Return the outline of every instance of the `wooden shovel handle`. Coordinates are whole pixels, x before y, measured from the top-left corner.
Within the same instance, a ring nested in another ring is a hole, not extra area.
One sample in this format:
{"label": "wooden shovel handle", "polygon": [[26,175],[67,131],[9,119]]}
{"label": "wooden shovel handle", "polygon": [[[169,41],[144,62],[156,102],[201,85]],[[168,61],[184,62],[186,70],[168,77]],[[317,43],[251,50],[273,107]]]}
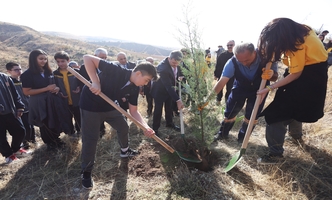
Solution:
{"label": "wooden shovel handle", "polygon": [[[148,130],[139,122],[127,112],[124,110],[108,97],[103,93],[101,92],[99,95],[99,96],[111,105],[117,110],[128,118],[132,121],[144,131]],[[71,73],[78,79],[90,88],[91,87],[91,83],[88,81],[86,79],[73,69],[69,67],[66,69]],[[175,150],[162,140],[157,136],[155,135],[154,134],[152,138],[155,139],[155,140],[169,151],[173,154]]]}
{"label": "wooden shovel handle", "polygon": [[[257,95],[253,110],[251,114],[247,129],[246,131],[244,140],[242,144],[241,149],[246,149],[248,144],[251,133],[253,129],[254,124],[258,110],[260,104],[261,96],[262,95]],[[260,85],[259,90],[260,90],[264,89],[267,80],[262,79]],[[272,62],[268,62],[266,65],[265,69],[268,70],[271,68]]]}

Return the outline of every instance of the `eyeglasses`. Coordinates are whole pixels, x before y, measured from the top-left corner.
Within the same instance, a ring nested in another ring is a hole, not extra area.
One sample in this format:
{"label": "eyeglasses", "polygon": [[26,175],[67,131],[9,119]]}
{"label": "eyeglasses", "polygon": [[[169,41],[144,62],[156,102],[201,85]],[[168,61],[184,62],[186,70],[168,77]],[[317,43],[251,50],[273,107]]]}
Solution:
{"label": "eyeglasses", "polygon": [[226,45],[227,47],[231,47],[235,45],[231,44],[230,45]]}
{"label": "eyeglasses", "polygon": [[14,71],[18,72],[22,70],[23,69],[14,69],[10,71]]}

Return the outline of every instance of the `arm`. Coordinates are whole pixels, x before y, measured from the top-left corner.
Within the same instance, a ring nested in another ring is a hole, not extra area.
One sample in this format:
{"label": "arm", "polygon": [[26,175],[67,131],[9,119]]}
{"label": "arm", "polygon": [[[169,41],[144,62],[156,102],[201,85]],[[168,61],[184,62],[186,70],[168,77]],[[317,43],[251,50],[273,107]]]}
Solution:
{"label": "arm", "polygon": [[301,76],[302,72],[301,70],[300,72],[294,73],[288,75],[284,78],[272,85],[268,87],[258,91],[257,94],[257,95],[261,95],[261,102],[267,94],[268,92],[283,86],[288,84],[297,79]]}
{"label": "arm", "polygon": [[59,88],[54,84],[51,84],[46,87],[37,89],[27,88],[22,88],[24,95],[28,96],[30,95],[32,95],[30,96],[35,95],[46,92],[48,91],[53,93],[57,93],[59,92]]}
{"label": "arm", "polygon": [[172,81],[175,80],[170,78],[168,72],[167,74],[166,70],[164,70],[160,72],[160,80],[165,88],[167,92],[172,98],[175,102],[176,101],[180,99],[178,95],[175,91],[174,87],[173,87],[175,83],[172,83]]}
{"label": "arm", "polygon": [[216,94],[217,94],[222,90],[229,80],[230,78],[223,76],[222,76],[220,80],[219,78],[219,80],[215,85],[213,89]]}
{"label": "arm", "polygon": [[224,76],[223,75],[215,85],[212,92],[209,94],[207,98],[206,98],[204,103],[199,103],[198,108],[199,112],[200,111],[205,107],[208,105],[209,101],[211,101],[224,87],[229,80],[229,78]]}
{"label": "arm", "polygon": [[98,76],[96,70],[98,67],[99,63],[101,59],[95,56],[89,55],[84,55],[83,58],[86,70],[92,83],[91,88],[90,86],[90,91],[95,94],[98,95],[101,91],[100,85],[100,81]]}

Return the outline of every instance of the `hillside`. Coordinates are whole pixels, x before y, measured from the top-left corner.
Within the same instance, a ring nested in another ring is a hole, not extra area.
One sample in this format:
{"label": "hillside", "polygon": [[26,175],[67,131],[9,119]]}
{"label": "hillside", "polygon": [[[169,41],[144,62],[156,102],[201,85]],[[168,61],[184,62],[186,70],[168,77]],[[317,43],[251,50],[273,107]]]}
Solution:
{"label": "hillside", "polygon": [[[56,200],[128,200],[243,200],[330,200],[332,196],[332,139],[330,135],[332,130],[332,67],[328,71],[329,79],[325,107],[325,115],[315,123],[303,123],[303,136],[304,144],[295,143],[290,140],[288,133],[285,142],[285,160],[275,165],[258,165],[257,159],[266,153],[268,148],[265,137],[265,130],[266,124],[264,118],[260,118],[252,134],[243,159],[228,173],[222,172],[232,157],[238,153],[241,147],[237,141],[237,136],[241,123],[235,124],[228,139],[211,144],[205,152],[204,162],[197,164],[189,163],[180,159],[176,153],[171,153],[153,139],[144,137],[142,131],[128,119],[129,127],[130,147],[140,150],[140,155],[129,159],[120,158],[120,149],[116,131],[107,125],[107,133],[99,139],[93,173],[94,187],[90,190],[82,189],[80,176],[81,168],[81,137],[72,137],[62,133],[61,137],[66,144],[65,148],[55,152],[49,152],[40,137],[39,130],[36,126],[37,144],[31,144],[33,153],[29,156],[9,165],[5,164],[4,158],[0,156],[0,199],[21,200],[49,199]],[[91,52],[96,46],[79,41],[47,36],[26,27],[4,24],[5,31],[12,31],[7,37],[0,27],[0,60],[12,55],[12,59],[21,55],[27,61],[28,46],[39,45],[51,52],[55,52],[54,48],[67,47],[74,54],[76,50]],[[163,118],[159,130],[160,138],[177,151],[183,152],[189,147],[185,145],[184,139],[190,143],[194,137],[193,122],[191,117],[198,114],[196,109],[188,106],[184,109],[185,137],[171,129],[165,127],[166,123]],[[210,118],[213,132],[205,132],[206,136],[211,136],[219,129],[225,107],[224,100],[220,106],[212,102],[202,111],[216,117]],[[142,115],[146,114],[146,99],[140,95],[138,101],[138,108]],[[266,106],[272,101],[276,91],[272,91],[267,98]],[[151,127],[153,118],[143,118]],[[213,69],[209,69],[207,77],[213,78]],[[174,117],[174,123],[178,125],[180,121],[179,117]],[[69,43],[75,41],[79,46]],[[8,54],[4,54],[6,50],[12,51]],[[237,117],[243,116],[243,110]],[[134,52],[130,55],[140,56]],[[29,39],[23,39],[27,34]],[[16,43],[17,38],[22,41]],[[12,137],[7,134],[8,140]],[[202,165],[207,163],[208,167]]]}
{"label": "hillside", "polygon": [[[122,51],[126,53],[129,60],[134,61],[139,60],[151,55],[147,54],[138,52],[133,52],[122,48],[88,43],[77,39],[68,39],[60,37],[48,35],[41,33],[30,28],[25,26],[21,26],[9,23],[4,22],[0,22],[0,64],[1,68],[0,71],[4,72],[5,71],[4,67],[6,63],[12,61],[19,62],[23,68],[26,68],[28,64],[28,58],[29,54],[32,50],[40,48],[47,52],[50,55],[49,60],[53,68],[57,67],[56,66],[53,57],[54,53],[58,51],[63,50],[69,53],[71,60],[79,61],[79,64],[82,64],[82,56],[85,54],[92,54],[95,49],[99,47],[103,47],[107,49],[109,54],[109,60],[116,60],[115,56],[118,52]],[[163,59],[163,56],[156,56],[152,55],[159,60]]]}
{"label": "hillside", "polygon": [[66,33],[58,32],[42,32],[48,35],[56,36],[69,39],[74,38],[78,39],[82,41],[102,46],[115,47],[128,50],[128,51],[144,53],[150,55],[168,56],[172,49],[164,47],[159,47],[146,44],[142,44],[123,40],[116,39],[108,37],[86,36],[78,36]]}

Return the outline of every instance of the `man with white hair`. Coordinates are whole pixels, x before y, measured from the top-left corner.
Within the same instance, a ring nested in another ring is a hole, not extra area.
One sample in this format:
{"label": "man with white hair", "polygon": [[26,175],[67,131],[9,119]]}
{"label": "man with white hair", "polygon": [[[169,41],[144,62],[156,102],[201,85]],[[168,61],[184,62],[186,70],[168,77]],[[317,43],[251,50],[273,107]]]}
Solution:
{"label": "man with white hair", "polygon": [[134,69],[136,65],[135,63],[127,61],[127,57],[125,53],[123,52],[119,52],[117,55],[117,61],[119,61],[115,63],[117,64],[124,68],[129,69]]}

